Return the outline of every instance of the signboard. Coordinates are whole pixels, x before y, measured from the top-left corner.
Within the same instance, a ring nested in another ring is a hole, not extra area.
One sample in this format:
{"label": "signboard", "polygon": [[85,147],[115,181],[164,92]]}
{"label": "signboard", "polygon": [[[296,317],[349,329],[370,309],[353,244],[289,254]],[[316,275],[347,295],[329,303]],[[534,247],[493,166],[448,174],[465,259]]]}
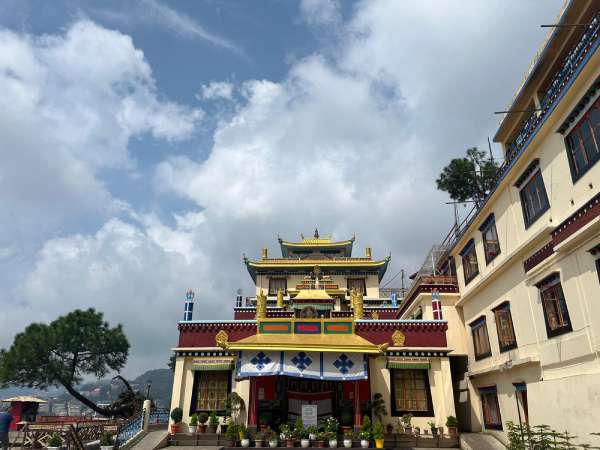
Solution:
{"label": "signboard", "polygon": [[304,404],[306,405],[302,405],[302,420],[304,427],[313,426],[317,426],[317,405],[308,405]]}

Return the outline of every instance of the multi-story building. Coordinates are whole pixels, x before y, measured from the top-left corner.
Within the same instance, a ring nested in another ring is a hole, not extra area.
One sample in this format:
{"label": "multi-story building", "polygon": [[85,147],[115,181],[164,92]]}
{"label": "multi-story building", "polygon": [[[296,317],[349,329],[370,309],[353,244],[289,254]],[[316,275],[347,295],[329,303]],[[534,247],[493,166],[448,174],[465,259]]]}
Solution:
{"label": "multi-story building", "polygon": [[[449,276],[444,315],[451,329],[462,329],[464,337],[452,337],[451,346],[463,349],[468,357],[467,377],[455,381],[455,388],[464,390],[457,403],[458,416],[473,430],[487,430],[506,440],[506,422],[544,424],[585,438],[589,432],[597,432],[600,413],[600,271],[600,54],[600,1],[582,0],[567,3],[512,102],[494,138],[504,150],[504,162],[500,168],[496,186],[461,226],[457,226],[437,252],[430,276]],[[431,306],[431,299],[420,298],[411,291],[401,309],[402,318],[419,313],[419,303]],[[413,291],[423,284],[417,279]]]}
{"label": "multi-story building", "polygon": [[316,405],[318,422],[322,423],[328,416],[336,416],[344,426],[360,427],[363,416],[370,414],[373,397],[379,392],[385,404],[384,425],[398,428],[400,415],[411,413],[414,417],[413,424],[425,429],[429,420],[444,427],[447,416],[455,415],[448,354],[451,350],[446,341],[446,322],[442,320],[398,320],[398,303],[394,292],[383,298],[379,284],[390,259],[374,260],[368,248],[364,257],[352,257],[353,240],[338,242],[322,238],[315,231],[315,236],[295,243],[280,240],[281,258],[269,258],[265,248],[259,261],[244,260],[249,272],[256,285],[256,295],[245,299],[237,296],[233,320],[192,320],[194,293],[188,292],[184,320],[180,322],[171,408],[182,407],[185,423],[193,413],[214,411],[223,417],[231,391],[240,395],[246,407],[241,419],[251,428],[267,424],[275,429],[302,416],[303,405]]}

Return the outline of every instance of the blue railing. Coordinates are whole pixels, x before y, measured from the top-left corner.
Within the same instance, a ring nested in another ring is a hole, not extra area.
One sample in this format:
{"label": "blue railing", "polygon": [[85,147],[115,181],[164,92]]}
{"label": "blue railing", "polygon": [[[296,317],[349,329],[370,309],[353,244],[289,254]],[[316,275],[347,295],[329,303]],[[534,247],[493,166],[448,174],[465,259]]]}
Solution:
{"label": "blue railing", "polygon": [[144,410],[138,413],[125,424],[120,428],[117,434],[117,438],[119,446],[122,446],[139,434],[143,429]]}

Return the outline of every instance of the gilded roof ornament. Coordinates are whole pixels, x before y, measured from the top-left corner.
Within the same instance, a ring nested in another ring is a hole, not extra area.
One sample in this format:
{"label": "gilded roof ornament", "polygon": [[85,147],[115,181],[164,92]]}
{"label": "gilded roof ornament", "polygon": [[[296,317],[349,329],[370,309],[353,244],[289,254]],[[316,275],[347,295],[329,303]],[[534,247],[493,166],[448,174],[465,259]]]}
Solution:
{"label": "gilded roof ornament", "polygon": [[392,341],[395,347],[400,347],[404,346],[405,342],[405,335],[400,330],[396,330],[392,335]]}
{"label": "gilded roof ornament", "polygon": [[227,332],[221,329],[216,335],[215,337],[216,345],[224,349],[227,349],[229,345],[228,341],[229,337]]}

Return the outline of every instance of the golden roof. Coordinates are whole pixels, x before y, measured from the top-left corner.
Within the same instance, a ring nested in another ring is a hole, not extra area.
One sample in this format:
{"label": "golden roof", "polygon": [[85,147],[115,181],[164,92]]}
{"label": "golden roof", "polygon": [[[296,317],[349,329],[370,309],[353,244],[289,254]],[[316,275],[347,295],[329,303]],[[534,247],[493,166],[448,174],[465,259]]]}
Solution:
{"label": "golden roof", "polygon": [[385,260],[374,261],[370,258],[356,258],[351,258],[317,259],[298,259],[276,258],[269,258],[258,261],[246,260],[246,264],[256,268],[264,267],[281,266],[308,267],[312,268],[317,265],[322,267],[337,266],[352,266],[379,267],[385,265],[389,262],[389,258],[383,259]]}
{"label": "golden roof", "polygon": [[234,342],[230,342],[226,345],[228,350],[276,350],[299,351],[338,352],[349,352],[379,354],[384,352],[387,348],[387,344],[377,345],[361,337],[354,334],[299,334],[257,334]]}
{"label": "golden roof", "polygon": [[298,291],[298,294],[294,298],[294,300],[334,300],[325,290],[321,289],[312,289],[308,290],[302,289]]}

